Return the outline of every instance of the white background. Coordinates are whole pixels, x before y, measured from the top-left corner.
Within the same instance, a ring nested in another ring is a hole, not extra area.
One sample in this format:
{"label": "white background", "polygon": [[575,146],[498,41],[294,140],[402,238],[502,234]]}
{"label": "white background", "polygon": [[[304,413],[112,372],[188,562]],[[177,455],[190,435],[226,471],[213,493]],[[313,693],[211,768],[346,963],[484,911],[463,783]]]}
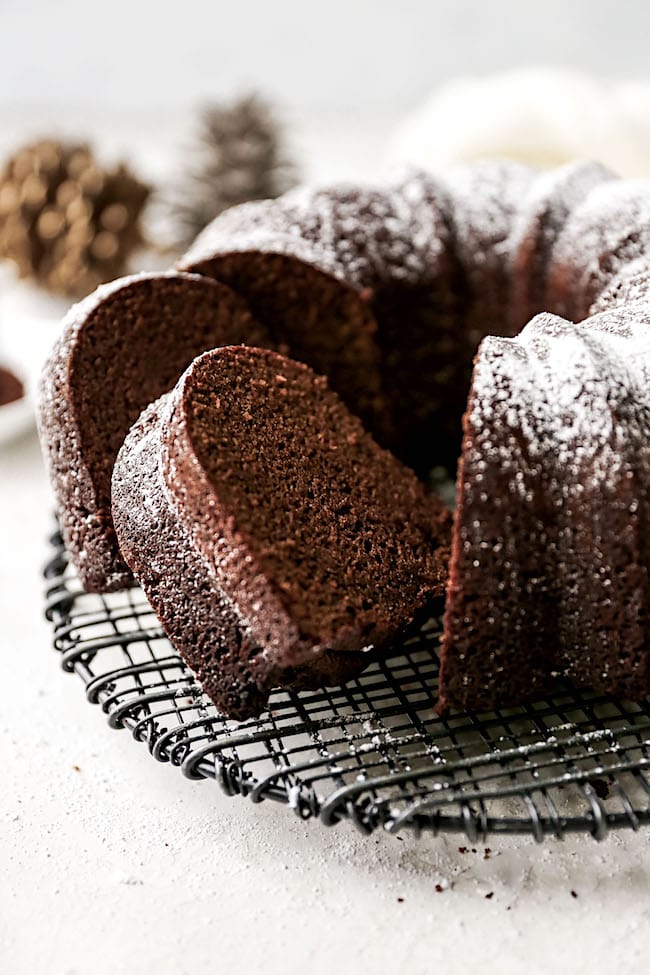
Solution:
{"label": "white background", "polygon": [[82,0],[1,0],[0,5],[0,107],[47,102],[56,110],[73,105],[143,110],[185,107],[198,97],[220,95],[240,86],[259,85],[290,106],[340,112],[396,110],[412,105],[442,78],[530,63],[566,64],[599,73],[630,76],[647,71],[650,36],[650,5],[644,0],[547,0],[470,2],[463,0],[330,0],[324,4],[300,0],[114,0],[98,3]]}

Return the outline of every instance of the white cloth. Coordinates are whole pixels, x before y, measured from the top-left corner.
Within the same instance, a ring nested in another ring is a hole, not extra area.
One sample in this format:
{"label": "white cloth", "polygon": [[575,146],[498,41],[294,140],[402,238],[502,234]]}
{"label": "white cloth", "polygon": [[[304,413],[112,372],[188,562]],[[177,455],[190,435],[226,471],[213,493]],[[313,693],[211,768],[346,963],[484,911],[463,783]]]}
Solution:
{"label": "white cloth", "polygon": [[479,159],[507,157],[544,167],[555,166],[574,159],[597,159],[624,177],[650,176],[650,81],[605,82],[573,70],[554,68],[526,68],[492,75],[458,78],[438,88],[397,128],[391,142],[390,157],[391,163],[411,163],[438,173],[457,163]]}

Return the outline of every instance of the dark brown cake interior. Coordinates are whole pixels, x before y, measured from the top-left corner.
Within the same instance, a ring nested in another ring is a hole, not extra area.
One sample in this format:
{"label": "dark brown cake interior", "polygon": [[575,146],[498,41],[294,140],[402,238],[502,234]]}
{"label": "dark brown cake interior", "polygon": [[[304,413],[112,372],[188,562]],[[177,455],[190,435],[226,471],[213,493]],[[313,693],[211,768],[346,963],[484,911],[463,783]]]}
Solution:
{"label": "dark brown cake interior", "polygon": [[463,304],[461,273],[457,270],[433,284],[383,286],[376,291],[372,304],[378,327],[378,340],[382,353],[382,370],[395,433],[394,452],[422,478],[435,466],[443,466],[453,475],[459,452],[460,425],[469,386],[472,351],[460,325]]}
{"label": "dark brown cake interior", "polygon": [[0,406],[14,402],[20,399],[24,394],[24,388],[22,383],[15,374],[5,367],[0,366]]}
{"label": "dark brown cake interior", "polygon": [[98,508],[110,510],[110,484],[114,460],[130,427],[147,405],[175,384],[180,374],[198,354],[218,344],[245,340],[257,344],[268,344],[268,335],[236,296],[215,282],[195,281],[169,276],[136,281],[99,305],[80,333],[71,361],[69,379],[72,408],[78,419],[79,433],[94,485]]}
{"label": "dark brown cake interior", "polygon": [[361,417],[370,431],[386,446],[392,441],[391,428],[382,389],[379,355],[375,340],[376,326],[369,303],[371,292],[364,296],[316,268],[290,256],[250,251],[227,253],[197,265],[193,270],[224,282],[245,298],[253,314],[268,330],[276,347],[293,358],[309,365],[317,372],[328,376],[331,386],[351,409]]}
{"label": "dark brown cake interior", "polygon": [[460,267],[451,260],[435,281],[421,284],[380,283],[360,293],[297,259],[277,254],[248,252],[224,254],[191,269],[224,281],[245,297],[256,317],[266,325],[278,348],[329,377],[331,386],[360,418],[376,439],[423,477],[435,463],[454,471],[459,449],[460,423],[469,387],[471,360],[478,339],[468,335],[461,323],[465,288]]}
{"label": "dark brown cake interior", "polygon": [[[392,629],[395,620],[407,618],[443,587],[449,517],[439,499],[427,496],[413,475],[386,451],[381,451],[339,399],[326,391],[327,382],[303,366],[261,349],[225,349],[202,359],[185,388],[184,404],[188,429],[197,456],[215,489],[223,515],[232,517],[237,530],[306,637],[337,649],[359,649],[346,643],[348,634],[363,634],[372,643],[382,628]],[[385,619],[377,623],[377,607],[381,607]]]}
{"label": "dark brown cake interior", "polygon": [[[409,181],[393,196],[339,187],[313,196],[310,208],[263,209],[231,214],[221,227],[219,219],[180,263],[185,269],[223,281],[246,299],[256,317],[264,323],[279,349],[328,377],[332,386],[383,447],[387,447],[423,478],[436,465],[454,473],[460,446],[460,427],[469,389],[472,358],[484,334],[514,335],[525,322],[509,323],[506,303],[510,281],[502,251],[511,226],[512,200],[501,201],[510,169],[496,164],[485,168],[466,192],[474,204],[468,221],[438,185],[425,176]],[[491,188],[491,219],[483,222],[475,197],[485,182]],[[526,167],[514,167],[522,183]]]}

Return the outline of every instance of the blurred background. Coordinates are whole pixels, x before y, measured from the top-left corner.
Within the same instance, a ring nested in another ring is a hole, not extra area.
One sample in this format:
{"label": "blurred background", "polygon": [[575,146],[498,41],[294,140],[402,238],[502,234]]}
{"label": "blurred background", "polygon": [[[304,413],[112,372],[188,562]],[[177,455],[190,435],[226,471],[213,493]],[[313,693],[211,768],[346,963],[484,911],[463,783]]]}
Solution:
{"label": "blurred background", "polygon": [[[174,5],[145,0],[115,0],[99,7],[80,0],[1,0],[0,5],[0,363],[13,363],[31,385],[65,308],[102,278],[138,268],[168,266],[201,221],[194,212],[189,227],[178,224],[179,209],[197,209],[197,194],[213,192],[195,179],[209,171],[221,183],[212,198],[198,203],[205,220],[217,209],[247,195],[273,195],[297,180],[374,179],[394,165],[413,163],[435,170],[482,156],[513,156],[546,166],[579,156],[598,157],[626,176],[650,175],[650,88],[646,82],[650,5],[644,0],[548,0],[530,3],[410,0],[332,0],[325,6],[289,0],[230,3],[189,0]],[[105,256],[120,243],[119,254],[88,275],[86,265],[71,272],[70,246],[62,270],[62,211],[50,212],[61,182],[68,207],[68,162],[44,203],[25,203],[51,154],[51,146],[30,162],[20,152],[43,142],[88,147],[86,182],[112,174],[120,162],[147,190],[146,206],[137,212],[133,187],[114,187],[103,204],[119,207],[86,220],[87,196],[72,206],[87,222],[75,237]],[[216,119],[206,150],[205,106],[227,112]],[[252,116],[243,112],[240,98],[252,92],[261,100]],[[119,228],[126,204],[134,227]],[[242,144],[255,158],[239,166]],[[287,163],[281,179],[272,167]]]}
{"label": "blurred background", "polygon": [[246,3],[193,0],[172,4],[146,0],[114,0],[108,5],[91,5],[83,0],[4,0],[0,6],[0,98],[3,109],[48,108],[57,115],[63,106],[146,113],[188,110],[196,100],[247,86],[260,87],[302,112],[395,114],[410,108],[436,84],[458,74],[489,72],[515,66],[543,63],[577,67],[590,72],[634,76],[647,70],[650,6],[642,0],[544,0],[518,4],[505,0],[480,3],[469,0],[330,0],[325,6],[292,0],[250,0]]}

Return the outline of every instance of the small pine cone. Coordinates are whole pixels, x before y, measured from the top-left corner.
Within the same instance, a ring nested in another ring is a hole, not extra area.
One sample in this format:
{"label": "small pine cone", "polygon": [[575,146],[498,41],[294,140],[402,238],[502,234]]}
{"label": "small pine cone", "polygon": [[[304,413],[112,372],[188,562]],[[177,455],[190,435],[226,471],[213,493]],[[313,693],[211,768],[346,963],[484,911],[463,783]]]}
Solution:
{"label": "small pine cone", "polygon": [[283,142],[283,134],[270,106],[256,95],[250,95],[228,104],[214,104],[204,110],[196,153],[198,160],[197,167],[190,173],[186,184],[177,186],[177,201],[172,203],[172,216],[178,231],[178,247],[184,250],[208,223],[226,209],[248,201],[275,198],[297,184],[297,169],[288,157]]}
{"label": "small pine cone", "polygon": [[52,140],[44,140],[21,149],[8,160],[0,176],[0,257],[13,261],[21,277],[30,278],[55,293],[77,298],[84,296],[98,285],[123,273],[129,256],[143,241],[140,222],[143,209],[150,193],[150,188],[138,180],[124,164],[110,171],[102,169],[87,146],[62,144]]}

